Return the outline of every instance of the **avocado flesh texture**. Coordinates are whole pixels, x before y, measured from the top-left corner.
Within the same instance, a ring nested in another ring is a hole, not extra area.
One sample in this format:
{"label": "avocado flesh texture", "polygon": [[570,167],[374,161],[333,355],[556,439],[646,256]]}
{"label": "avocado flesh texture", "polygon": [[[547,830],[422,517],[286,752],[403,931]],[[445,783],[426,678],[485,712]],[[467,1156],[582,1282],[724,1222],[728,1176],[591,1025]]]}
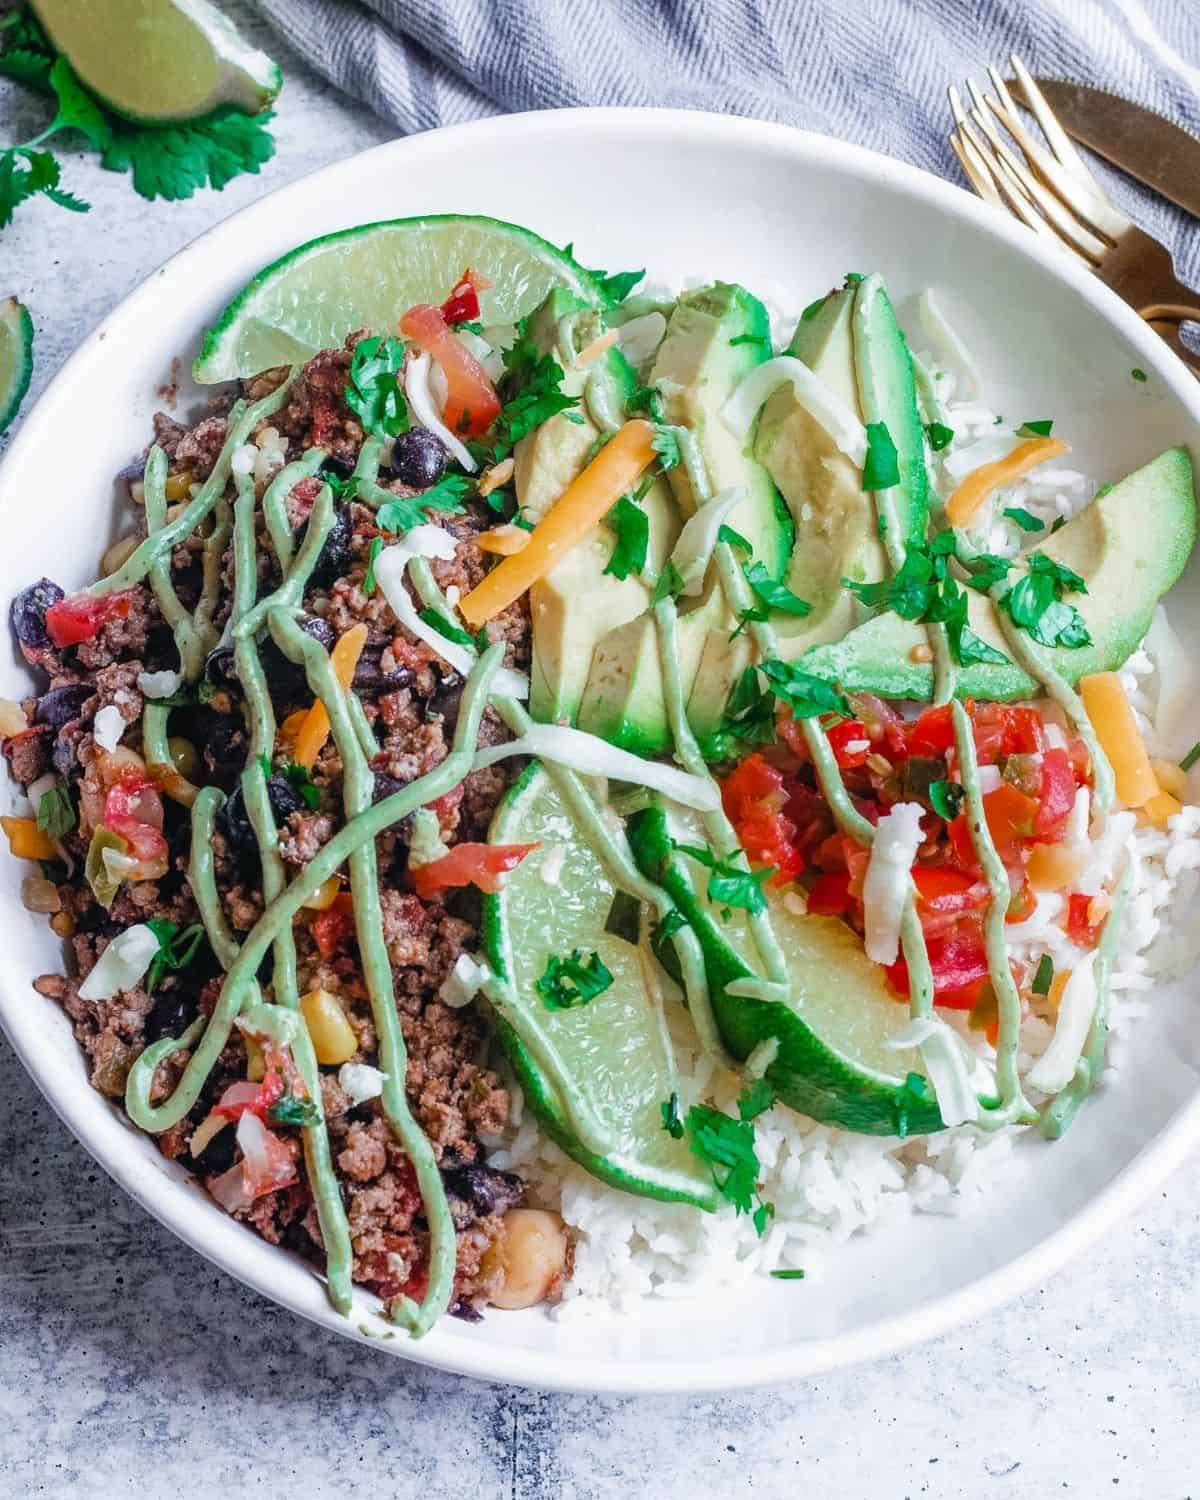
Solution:
{"label": "avocado flesh texture", "polygon": [[628,824],[632,853],[645,874],[662,885],[688,920],[703,950],[715,1022],[725,1048],[741,1062],[760,1044],[774,1037],[779,1049],[764,1075],[784,1103],[815,1120],[868,1135],[921,1134],[941,1128],[941,1118],[932,1096],[920,1098],[905,1087],[906,1075],[924,1072],[919,1053],[886,1045],[909,1021],[908,1009],[888,988],[881,968],[868,959],[859,937],[839,918],[793,914],[768,890],[773,925],[783,950],[792,988],[789,1004],[731,995],[727,985],[752,974],[754,943],[742,912],[723,923],[703,895],[703,871],[694,883],[686,859],[672,850],[671,839],[703,844],[703,837],[684,815],[653,807],[635,815]]}
{"label": "avocado flesh texture", "polygon": [[[575,723],[597,641],[611,627],[645,613],[650,595],[642,580],[632,575],[623,580],[604,572],[616,545],[615,533],[600,523],[530,590],[533,639],[529,712],[538,721]],[[516,444],[514,482],[522,512],[535,524],[559,499],[584,466],[600,431],[590,418],[585,398],[579,407],[553,416]],[[659,568],[672,548],[680,524],[674,500],[665,483],[657,480],[642,502],[649,521],[648,559]],[[632,371],[618,350],[609,348],[592,366],[564,370],[563,392],[582,397],[589,378],[606,379],[614,396],[622,405],[634,382]],[[558,288],[532,316],[528,332],[543,352],[556,352],[559,319],[573,313],[596,319],[595,334],[603,330],[598,318],[570,293]],[[594,330],[580,329],[585,343]]]}
{"label": "avocado flesh texture", "polygon": [[[1177,581],[1187,562],[1196,537],[1197,509],[1191,460],[1185,448],[1172,448],[1125,478],[1039,546],[1039,551],[1079,573],[1087,583],[1088,593],[1066,595],[1084,617],[1093,643],[1078,649],[1043,650],[1049,664],[1073,686],[1082,676],[1118,668],[1135,650],[1148,630],[1156,603]],[[886,612],[858,627],[839,642],[812,649],[803,657],[803,669],[852,692],[861,691],[892,698],[929,700],[933,691],[933,666],[911,660],[912,649],[927,643],[926,628]],[[1004,702],[1038,696],[1042,686],[1011,660],[1004,665],[979,663],[956,669],[956,694],[960,697]],[[969,589],[969,627],[995,648],[1011,656],[991,600]]]}
{"label": "avocado flesh texture", "polygon": [[[727,516],[728,524],[745,536],[778,578],[790,552],[791,532],[786,511],[768,475],[721,421],[720,412],[742,375],[770,356],[769,321],[764,306],[740,286],[719,283],[683,294],[673,309],[651,373],[651,382],[662,381],[665,421],[690,429],[704,458],[713,491],[741,485],[748,494]],[[598,642],[579,716],[580,726],[626,748],[648,755],[669,749],[672,739],[667,717],[655,622],[649,613],[644,618],[618,625]],[[714,641],[723,646],[737,623],[728,610],[715,576],[710,576],[697,602],[680,599],[678,660],[685,701],[707,669],[701,659]],[[693,514],[697,503],[685,467],[680,464],[666,476],[682,513]],[[722,710],[733,680],[749,659],[748,646],[739,639],[736,665],[720,662]]]}

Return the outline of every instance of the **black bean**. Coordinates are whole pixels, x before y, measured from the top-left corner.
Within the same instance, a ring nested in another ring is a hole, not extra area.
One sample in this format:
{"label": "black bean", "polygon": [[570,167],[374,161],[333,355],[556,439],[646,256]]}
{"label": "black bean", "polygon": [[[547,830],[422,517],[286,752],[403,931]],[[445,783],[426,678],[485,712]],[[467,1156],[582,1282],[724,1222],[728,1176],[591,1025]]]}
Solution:
{"label": "black bean", "polygon": [[352,682],[353,689],[360,698],[373,699],[385,694],[398,691],[412,683],[412,673],[410,669],[399,666],[386,673],[383,669],[381,659],[384,648],[367,646],[363,651],[356,665]]}
{"label": "black bean", "polygon": [[82,767],[78,761],[78,745],[83,732],[77,727],[67,732],[61,731],[56,733],[51,754],[52,763],[57,773],[65,779],[71,779],[82,774]]}
{"label": "black bean", "polygon": [[235,655],[233,645],[223,645],[214,649],[207,657],[204,666],[205,679],[213,686],[222,688],[239,687],[240,683],[234,663]]}
{"label": "black bean", "polygon": [[353,522],[348,507],[343,506],[336,511],[332,525],[324,543],[312,575],[312,583],[327,587],[348,571],[351,560],[351,544],[353,536]]}
{"label": "black bean", "polygon": [[376,803],[402,790],[405,784],[384,772],[376,771],[374,775],[372,802]]}
{"label": "black bean", "polygon": [[390,468],[401,482],[415,489],[424,490],[436,484],[443,475],[448,461],[448,450],[436,434],[424,428],[414,427],[397,437],[393,446]]}
{"label": "black bean", "polygon": [[236,1129],[230,1122],[205,1145],[198,1157],[192,1158],[206,1175],[212,1175],[224,1172],[233,1164],[236,1144]]}
{"label": "black bean", "polygon": [[201,745],[203,757],[211,780],[225,789],[232,787],[245,763],[247,751],[247,739],[241,720],[233,715],[210,712],[201,720],[196,741]]}
{"label": "black bean", "polygon": [[272,639],[266,638],[259,644],[259,657],[273,704],[278,711],[289,705],[306,703],[312,696],[307,684],[304,668],[291,661],[278,647]]}
{"label": "black bean", "polygon": [[[227,837],[238,851],[249,854],[257,851],[257,839],[246,806],[240,783],[230,795],[219,815],[219,822]],[[273,775],[267,779],[268,797],[276,825],[282,825],[292,813],[301,810],[301,802],[285,777]]]}
{"label": "black bean", "polygon": [[86,684],[66,684],[49,690],[39,698],[35,712],[35,722],[47,724],[57,730],[80,717],[83,706],[95,693],[94,688]]}
{"label": "black bean", "polygon": [[166,1036],[179,1037],[197,1013],[197,997],[189,990],[177,986],[162,990],[156,997],[154,1004],[144,1024],[144,1032],[147,1042],[155,1042]]}
{"label": "black bean", "polygon": [[498,1170],[479,1163],[468,1163],[442,1173],[448,1196],[467,1204],[479,1218],[504,1213],[520,1202],[524,1191],[522,1180],[515,1174]]}
{"label": "black bean", "polygon": [[64,591],[51,580],[43,578],[20,592],[13,600],[10,609],[10,621],[18,642],[23,646],[34,648],[44,648],[51,645],[45,622],[46,609],[65,598]]}
{"label": "black bean", "polygon": [[444,720],[444,731],[447,735],[452,734],[458,718],[465,682],[461,675],[447,670],[426,705],[427,717],[439,716]]}
{"label": "black bean", "polygon": [[336,632],[326,619],[317,615],[306,615],[298,622],[302,631],[317,641],[328,651],[332,651],[337,639]]}

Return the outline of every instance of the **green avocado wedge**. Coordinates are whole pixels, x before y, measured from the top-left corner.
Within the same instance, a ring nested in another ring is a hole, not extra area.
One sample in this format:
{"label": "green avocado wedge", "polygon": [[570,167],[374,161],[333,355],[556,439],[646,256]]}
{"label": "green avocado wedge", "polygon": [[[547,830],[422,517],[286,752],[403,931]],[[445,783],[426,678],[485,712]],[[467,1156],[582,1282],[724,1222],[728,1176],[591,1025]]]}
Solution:
{"label": "green avocado wedge", "polygon": [[33,362],[33,325],[28,309],[13,296],[0,300],[0,433],[4,432],[15,418],[30,384]]}
{"label": "green avocado wedge", "polygon": [[[501,892],[485,897],[482,929],[484,952],[492,971],[507,985],[508,999],[493,998],[498,1034],[532,1109],[551,1138],[593,1176],[633,1194],[713,1209],[719,1200],[709,1171],[685,1144],[664,1131],[660,1106],[680,1087],[663,1018],[648,994],[640,947],[605,930],[616,889],[556,792],[549,774],[536,762],[529,766],[503,800],[489,832],[492,843],[540,842],[505,878]],[[594,951],[613,977],[611,985],[587,1003],[567,1009],[549,1009],[534,988],[552,955],[566,956],[578,948],[586,958]],[[612,1140],[603,1152],[585,1146],[572,1119],[571,1104],[583,1105]],[[538,1060],[551,1049],[560,1062],[559,1077],[552,1077]]]}
{"label": "green avocado wedge", "polygon": [[254,375],[265,369],[308,359],[319,350],[341,345],[348,334],[362,327],[389,334],[402,314],[417,302],[441,304],[468,266],[493,283],[479,295],[483,326],[510,325],[536,309],[554,287],[566,287],[593,308],[603,305],[603,297],[593,275],[566,253],[522,226],[484,217],[452,214],[386,221],[361,225],[314,239],[296,248],[260,271],[220,314],[206,334],[193,367],[194,380],[203,385]]}
{"label": "green avocado wedge", "polygon": [[881,969],[867,958],[860,939],[840,919],[794,914],[776,894],[768,892],[773,926],[784,953],[793,987],[790,1005],[729,994],[729,984],[754,975],[746,957],[754,945],[742,912],[734,912],[725,922],[695,889],[686,857],[672,848],[672,839],[695,840],[686,818],[676,828],[660,806],[636,814],[629,824],[630,842],[642,872],[664,887],[695,931],[704,952],[714,1015],[723,1044],[736,1059],[744,1061],[756,1047],[775,1038],[779,1049],[764,1075],[784,1103],[817,1121],[860,1133],[881,1136],[924,1134],[941,1128],[941,1119],[917,1051],[887,1045],[909,1023],[909,1008],[888,990]]}
{"label": "green avocado wedge", "polygon": [[[1041,552],[1083,576],[1088,592],[1069,596],[1088,626],[1093,643],[1077,649],[1057,648],[1046,653],[1048,661],[1072,685],[1087,674],[1117,669],[1135,650],[1149,628],[1155,606],[1180,577],[1196,540],[1197,506],[1191,461],[1185,448],[1172,448],[1119,482],[1038,547]],[[933,691],[933,667],[913,660],[912,650],[926,641],[925,628],[887,611],[855,629],[839,642],[811,649],[803,658],[803,669],[846,690],[902,699],[929,700]],[[955,690],[962,699],[1009,701],[1037,696],[1041,689],[1031,676],[1010,660],[1004,664],[976,663],[958,669]],[[992,601],[969,589],[969,626],[990,645],[1010,656]]]}

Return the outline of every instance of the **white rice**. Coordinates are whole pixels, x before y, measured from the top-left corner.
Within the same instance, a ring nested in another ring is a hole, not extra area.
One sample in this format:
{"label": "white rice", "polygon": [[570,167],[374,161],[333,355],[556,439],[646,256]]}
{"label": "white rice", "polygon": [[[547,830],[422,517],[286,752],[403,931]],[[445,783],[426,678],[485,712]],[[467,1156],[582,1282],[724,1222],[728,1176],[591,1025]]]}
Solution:
{"label": "white rice", "polygon": [[[1018,1162],[1013,1145],[1028,1126],[985,1132],[970,1124],[912,1140],[862,1136],[818,1124],[781,1106],[756,1120],[761,1199],[773,1203],[776,1211],[761,1239],[750,1220],[727,1207],[714,1214],[624,1194],[590,1177],[543,1135],[513,1082],[513,1112],[508,1132],[489,1154],[493,1166],[520,1170],[529,1185],[530,1200],[559,1210],[576,1239],[575,1272],[552,1316],[561,1319],[586,1317],[605,1307],[630,1310],[643,1298],[689,1299],[751,1285],[772,1270],[798,1268],[819,1275],[822,1255],[853,1237],[917,1213],[962,1214],[976,1207]],[[1200,934],[1193,923],[1169,924],[1171,906],[1187,912],[1200,897],[1200,806],[1188,804],[1162,832],[1125,811],[1111,815],[1093,846],[1093,861],[1079,888],[1093,894],[1109,886],[1126,858],[1131,862],[1132,885],[1113,970],[1109,1059],[1099,1087],[1108,1085],[1118,1070],[1130,1027],[1150,1009],[1146,996],[1161,982],[1184,973],[1200,958]],[[999,492],[971,536],[976,547],[1005,556],[1039,543],[1059,515],[1068,520],[1092,500],[1098,486],[1080,470],[1056,463]],[[930,468],[943,500],[955,486],[943,460],[961,454],[959,468],[994,457],[998,435],[1017,443],[1011,424],[997,423],[996,413],[977,402],[953,402],[954,378],[925,355],[957,437],[950,449],[934,457]],[[669,1018],[680,1077],[681,1109],[702,1099],[734,1115],[741,1079],[718,1071],[700,1049],[685,1009],[675,1006]],[[1030,919],[1009,929],[1011,956],[1032,966],[1048,953],[1058,974],[1084,956],[1058,925],[1065,896],[1043,892]],[[1122,680],[1152,755],[1157,754],[1155,718],[1159,685],[1154,659],[1143,645],[1122,669]],[[1024,1073],[1051,1041],[1053,1026],[1032,1014],[1023,1025],[1019,1066]],[[1017,505],[1046,522],[1046,531],[1025,535],[1002,514]],[[974,1048],[991,1057],[991,1050],[960,1013],[941,1012]]]}

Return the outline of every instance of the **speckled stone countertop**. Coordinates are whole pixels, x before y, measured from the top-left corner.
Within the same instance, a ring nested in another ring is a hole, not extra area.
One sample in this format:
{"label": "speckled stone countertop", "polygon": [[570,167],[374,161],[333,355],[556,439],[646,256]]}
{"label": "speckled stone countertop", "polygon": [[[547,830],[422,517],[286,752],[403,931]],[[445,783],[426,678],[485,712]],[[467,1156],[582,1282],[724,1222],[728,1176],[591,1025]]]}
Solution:
{"label": "speckled stone countertop", "polygon": [[[0,1046],[0,1500],[34,1495],[86,1500],[275,1496],[497,1497],[520,1500],[646,1495],[662,1500],[751,1494],[812,1500],[1034,1500],[1062,1494],[1200,1500],[1200,1227],[1200,1162],[1181,1173],[1140,1214],[1048,1285],[971,1327],[899,1358],[769,1392],[703,1400],[563,1397],[481,1385],[403,1363],[305,1324],[214,1270],[118,1192],[51,1113],[2,1039]],[[262,175],[178,205],[148,205],[92,163],[70,162],[70,184],[95,205],[86,219],[34,204],[0,238],[0,291],[29,301],[38,330],[35,395],[86,331],[169,254],[237,207],[299,175],[390,137],[390,128],[326,90],[286,54],[276,159]],[[41,107],[0,82],[0,140],[28,138]]]}

